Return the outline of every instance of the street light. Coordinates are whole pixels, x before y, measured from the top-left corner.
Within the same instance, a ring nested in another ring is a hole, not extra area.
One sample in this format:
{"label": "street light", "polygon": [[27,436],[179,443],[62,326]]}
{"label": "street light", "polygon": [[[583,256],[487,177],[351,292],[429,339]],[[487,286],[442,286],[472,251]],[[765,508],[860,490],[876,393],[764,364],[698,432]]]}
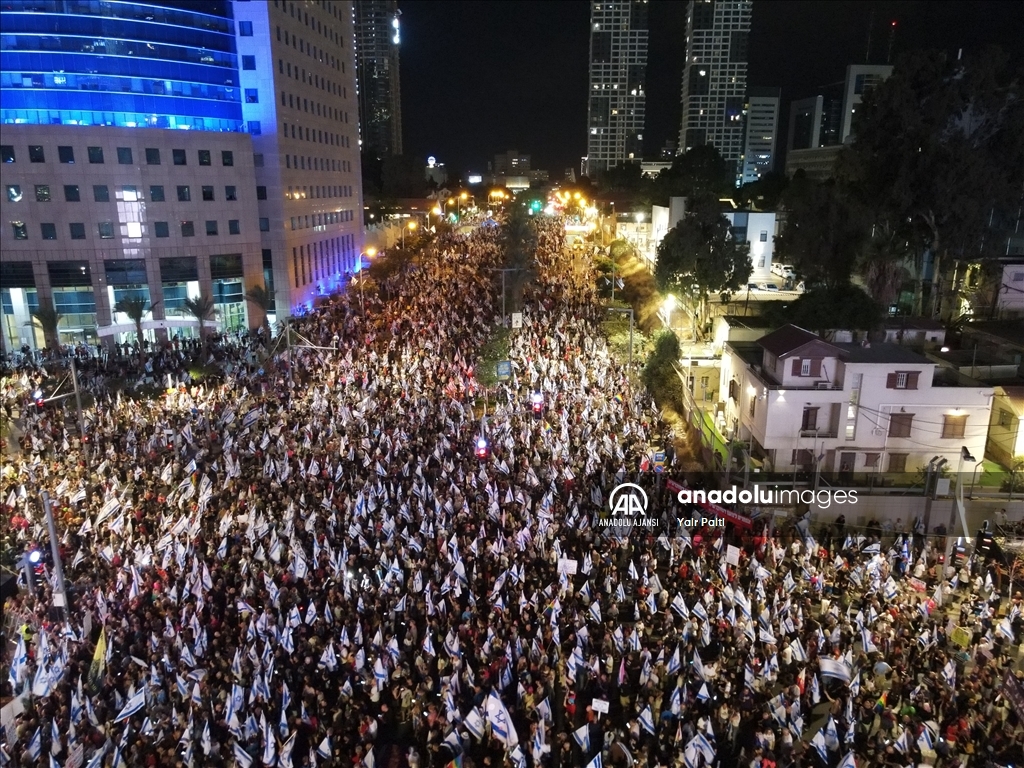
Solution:
{"label": "street light", "polygon": [[958,516],[963,528],[962,535],[967,533],[967,527],[963,503],[963,485],[962,470],[964,462],[975,463],[976,459],[970,452],[966,446],[962,446],[958,463],[956,491],[951,509],[945,556],[945,563],[948,568],[950,564],[950,557],[953,544]]}
{"label": "street light", "polygon": [[405,240],[406,228],[410,231],[414,231],[418,226],[416,221],[409,221],[407,226],[402,228],[402,245],[403,251],[405,248]]}
{"label": "street light", "polygon": [[[366,258],[371,258],[376,255],[378,249],[371,247],[360,253],[359,266],[359,275],[358,275],[360,290],[360,310],[363,315],[365,311],[364,300],[364,285],[365,277],[363,274],[363,263],[362,258],[365,254]],[[404,235],[404,228],[403,230],[403,237]]]}

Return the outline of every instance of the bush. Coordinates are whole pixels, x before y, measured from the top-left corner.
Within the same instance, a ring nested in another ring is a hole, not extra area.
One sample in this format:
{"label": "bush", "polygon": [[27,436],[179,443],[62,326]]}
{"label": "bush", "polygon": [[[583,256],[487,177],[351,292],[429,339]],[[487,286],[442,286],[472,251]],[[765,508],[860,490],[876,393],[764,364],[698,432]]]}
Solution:
{"label": "bush", "polygon": [[674,333],[668,330],[661,330],[654,340],[654,348],[641,372],[641,379],[659,405],[663,407],[667,404],[677,407],[681,404],[681,383],[674,367],[680,356],[679,340]]}
{"label": "bush", "polygon": [[494,330],[492,335],[485,344],[481,347],[479,361],[476,367],[475,377],[484,387],[490,387],[498,383],[496,367],[498,362],[509,359],[509,336],[510,332],[508,328],[499,327]]}

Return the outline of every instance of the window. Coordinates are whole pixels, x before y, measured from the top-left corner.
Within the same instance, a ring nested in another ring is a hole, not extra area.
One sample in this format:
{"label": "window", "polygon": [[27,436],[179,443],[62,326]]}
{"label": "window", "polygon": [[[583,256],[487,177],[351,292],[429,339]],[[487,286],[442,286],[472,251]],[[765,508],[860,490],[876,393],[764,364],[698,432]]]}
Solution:
{"label": "window", "polygon": [[264,157],[263,153],[254,153],[253,157],[254,167],[264,167]]}
{"label": "window", "polygon": [[235,186],[225,186],[225,200],[230,201],[237,201],[237,194]]}
{"label": "window", "polygon": [[228,220],[229,228],[229,235],[240,235],[240,220]]}
{"label": "window", "polygon": [[902,453],[893,453],[889,455],[888,472],[893,473],[902,473],[906,471],[906,466],[908,454]]}
{"label": "window", "polygon": [[183,149],[172,149],[172,161],[175,166],[183,166],[187,165],[187,160],[186,151]]}
{"label": "window", "polygon": [[70,237],[73,240],[82,240],[86,239],[86,231],[84,223],[69,223]]}
{"label": "window", "polygon": [[886,387],[889,389],[904,389],[915,390],[918,388],[919,372],[895,372],[887,375],[887,380]]}
{"label": "window", "polygon": [[748,414],[750,418],[754,418],[756,411],[756,405],[757,399],[755,394],[751,394],[749,397]]}
{"label": "window", "polygon": [[57,240],[56,225],[52,223],[40,223],[41,231],[41,236],[43,240]]}
{"label": "window", "polygon": [[188,202],[191,200],[190,193],[190,187],[186,185],[178,185],[177,188],[177,198],[179,202]]}
{"label": "window", "polygon": [[256,196],[257,200],[267,200],[267,190],[266,186],[261,186],[256,187]]}
{"label": "window", "polygon": [[31,163],[41,163],[45,162],[45,155],[43,146],[39,145],[29,145],[29,158]]}
{"label": "window", "polygon": [[118,147],[117,152],[118,164],[133,164],[133,155],[131,147]]}
{"label": "window", "polygon": [[11,221],[14,240],[28,240],[27,228],[26,224],[21,221]]}
{"label": "window", "polygon": [[154,233],[156,238],[165,238],[169,237],[169,224],[165,221],[154,221]]}
{"label": "window", "polygon": [[15,153],[13,145],[0,145],[0,162],[7,163],[15,163]]}
{"label": "window", "polygon": [[914,414],[900,413],[892,413],[890,419],[888,437],[895,438],[907,438],[911,437],[912,425]]}
{"label": "window", "polygon": [[128,238],[142,238],[142,226],[140,222],[127,222],[125,225],[125,236]]}
{"label": "window", "polygon": [[245,103],[259,103],[258,89],[251,89],[247,88],[245,91]]}
{"label": "window", "polygon": [[87,148],[88,159],[90,164],[104,164],[104,159],[103,148],[99,147],[91,146]]}
{"label": "window", "polygon": [[800,362],[800,376],[811,376],[811,359],[802,359]]}
{"label": "window", "polygon": [[6,185],[6,196],[9,202],[20,202],[23,198],[23,194],[19,185]]}
{"label": "window", "polygon": [[768,238],[768,232],[766,231],[761,231],[759,237],[759,241],[762,242],[767,242]]}
{"label": "window", "polygon": [[256,70],[255,56],[249,55],[242,55],[242,70]]}
{"label": "window", "polygon": [[64,185],[64,194],[66,202],[80,202],[80,190],[78,185]]}
{"label": "window", "polygon": [[194,227],[194,221],[180,221],[181,237],[193,237],[195,232]]}
{"label": "window", "polygon": [[93,185],[94,197],[94,202],[110,202],[108,185]]}
{"label": "window", "polygon": [[259,230],[262,232],[266,232],[270,231],[269,218],[265,217],[259,217]]}
{"label": "window", "polygon": [[202,194],[202,201],[214,201],[214,186],[201,186]]}
{"label": "window", "polygon": [[817,407],[804,407],[803,412],[801,428],[802,431],[817,431],[818,409]]}
{"label": "window", "polygon": [[239,21],[238,25],[239,31],[239,36],[253,36],[253,27],[251,21]]}
{"label": "window", "polygon": [[248,121],[248,132],[252,135],[261,135],[261,121]]}
{"label": "window", "polygon": [[963,415],[944,415],[943,425],[941,437],[944,439],[964,439],[967,418],[967,414]]}
{"label": "window", "polygon": [[234,165],[233,158],[233,151],[225,150],[221,152],[222,158],[222,166],[230,167]]}
{"label": "window", "polygon": [[126,202],[136,202],[140,199],[136,185],[124,185],[122,188],[122,200]]}
{"label": "window", "polygon": [[146,163],[149,165],[161,165],[160,150],[157,148],[146,148],[145,151]]}
{"label": "window", "polygon": [[58,158],[60,163],[65,164],[75,164],[73,146],[58,146]]}
{"label": "window", "polygon": [[114,226],[112,222],[100,222],[98,225],[98,231],[100,239],[113,239],[114,235]]}
{"label": "window", "polygon": [[216,220],[207,220],[205,223],[206,236],[216,236],[218,233],[218,224]]}
{"label": "window", "polygon": [[37,202],[51,202],[51,194],[49,185],[35,185],[35,197]]}
{"label": "window", "polygon": [[1006,409],[1000,409],[998,417],[998,426],[1004,428],[1009,428],[1012,424],[1012,415],[1010,411]]}

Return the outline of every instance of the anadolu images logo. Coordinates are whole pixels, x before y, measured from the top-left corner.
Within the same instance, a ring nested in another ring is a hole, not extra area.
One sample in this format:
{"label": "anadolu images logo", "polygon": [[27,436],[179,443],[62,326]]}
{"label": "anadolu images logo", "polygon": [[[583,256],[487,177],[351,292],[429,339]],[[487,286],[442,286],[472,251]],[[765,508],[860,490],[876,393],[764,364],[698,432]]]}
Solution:
{"label": "anadolu images logo", "polygon": [[647,516],[648,498],[646,492],[638,485],[631,483],[624,483],[615,487],[611,492],[609,498],[609,503],[612,516],[618,518],[631,518]]}

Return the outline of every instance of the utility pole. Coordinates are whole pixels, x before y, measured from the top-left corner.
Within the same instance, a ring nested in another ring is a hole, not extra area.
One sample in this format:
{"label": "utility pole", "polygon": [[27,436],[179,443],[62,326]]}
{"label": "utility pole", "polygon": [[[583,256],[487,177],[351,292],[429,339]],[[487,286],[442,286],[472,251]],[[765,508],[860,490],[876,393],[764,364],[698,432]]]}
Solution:
{"label": "utility pole", "polygon": [[492,268],[490,271],[500,272],[502,277],[502,326],[506,328],[506,274],[510,272],[518,272],[523,271],[522,268],[506,267],[508,268]]}
{"label": "utility pole", "polygon": [[51,552],[53,558],[56,582],[55,588],[53,592],[53,605],[60,609],[62,617],[66,618],[68,614],[68,604],[63,569],[55,523],[48,493],[44,490],[41,495],[49,533]]}
{"label": "utility pole", "polygon": [[286,336],[286,344],[288,355],[288,372],[289,388],[291,388],[293,381],[293,372],[294,362],[291,343],[290,321],[290,317],[284,319],[285,332]]}
{"label": "utility pole", "polygon": [[77,376],[77,371],[75,363],[75,356],[70,357],[70,369],[74,394],[76,402],[78,424],[80,433],[80,440],[85,451],[86,437],[81,399]]}

